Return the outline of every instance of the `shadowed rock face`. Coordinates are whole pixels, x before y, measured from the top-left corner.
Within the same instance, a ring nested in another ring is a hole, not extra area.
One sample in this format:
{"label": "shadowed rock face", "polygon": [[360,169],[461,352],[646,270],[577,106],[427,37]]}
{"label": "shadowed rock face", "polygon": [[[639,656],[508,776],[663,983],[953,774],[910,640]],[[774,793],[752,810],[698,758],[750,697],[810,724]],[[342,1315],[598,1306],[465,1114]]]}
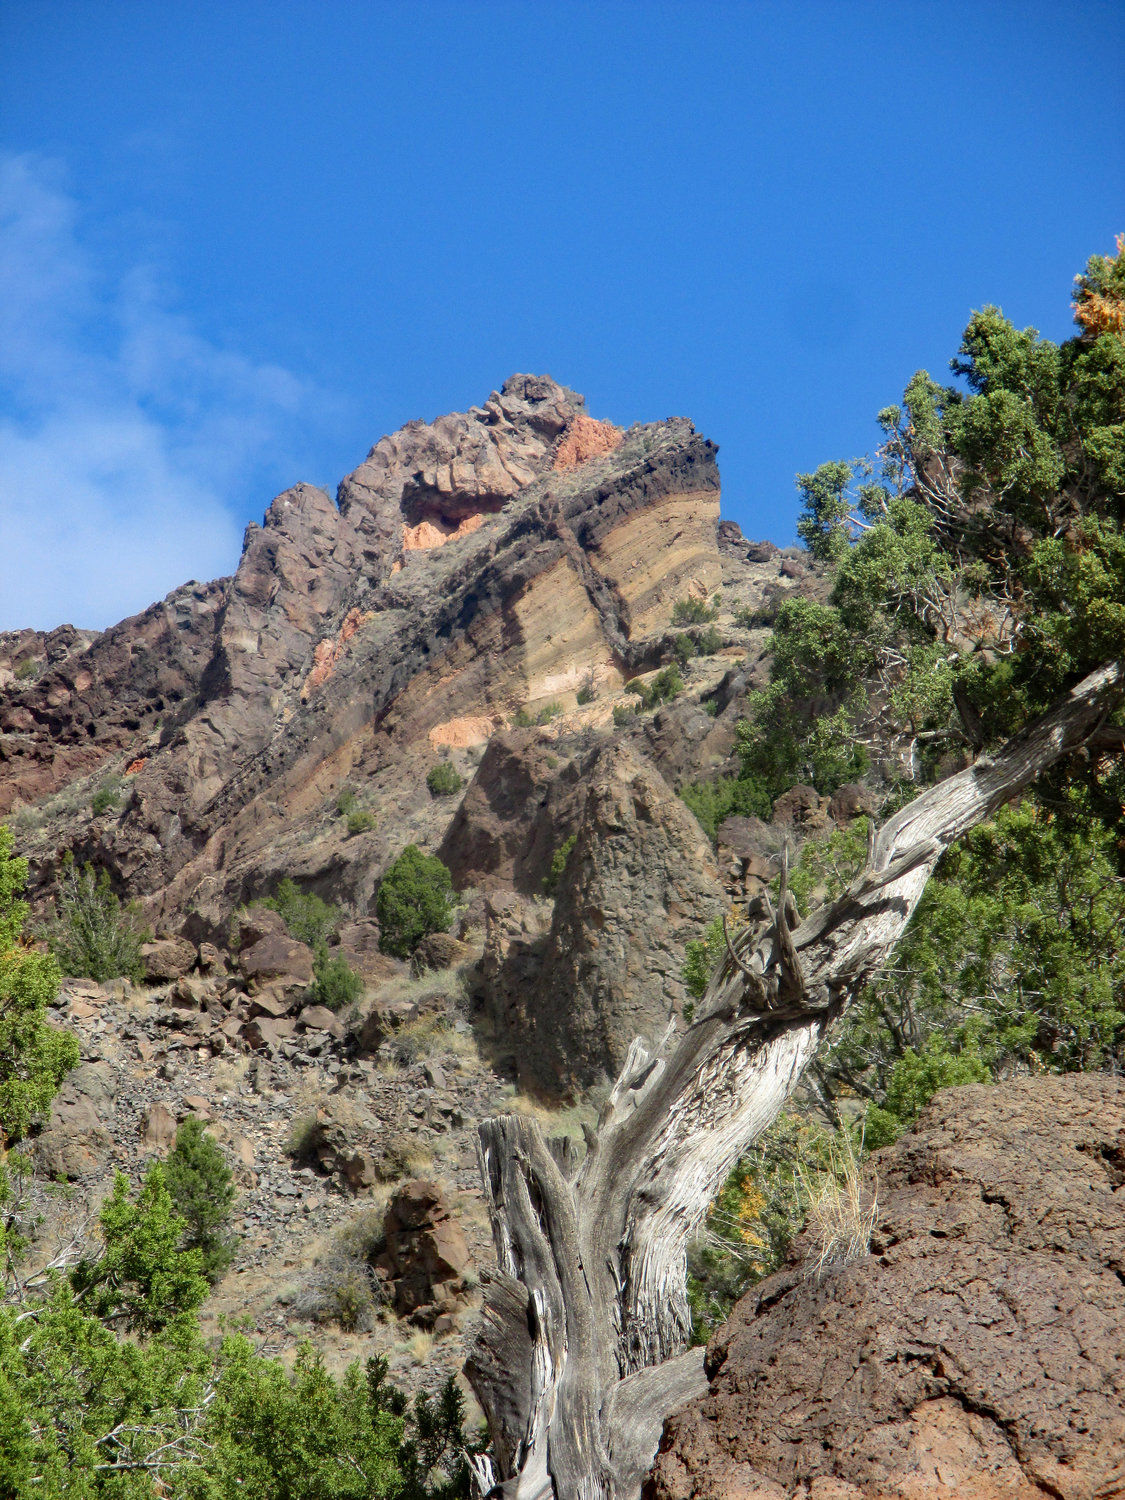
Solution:
{"label": "shadowed rock face", "polygon": [[[381,441],[339,489],[338,504],[313,486],[298,485],[274,499],[261,526],[250,525],[234,578],[178,590],[159,605],[101,635],[17,633],[0,639],[0,811],[38,802],[85,776],[74,805],[49,813],[21,836],[38,890],[47,888],[63,847],[108,869],[118,887],[140,897],[156,924],[178,924],[187,910],[195,938],[217,934],[231,907],[289,874],[362,907],[394,848],[379,830],[351,840],[326,826],[326,810],[349,777],[389,801],[423,840],[433,835],[423,776],[440,748],[483,742],[519,708],[557,701],[568,707],[585,680],[614,685],[645,662],[650,632],[689,586],[709,591],[719,584],[717,451],[682,418],[621,432],[585,416],[583,399],[546,377],[520,375],[469,412],[411,424]],[[89,813],[98,775],[124,775],[120,804],[98,819]],[[44,669],[35,681],[19,676],[28,657]]]}
{"label": "shadowed rock face", "polygon": [[498,731],[490,740],[474,776],[446,832],[438,857],[449,867],[456,888],[474,887],[491,891],[512,887],[524,896],[541,896],[556,850],[576,829],[584,793],[577,764],[560,769],[552,745],[533,729]]}
{"label": "shadowed rock face", "polygon": [[909,1135],[874,1159],[879,1195],[878,1221],[869,1256],[816,1279],[814,1247],[798,1241],[793,1263],[745,1296],[707,1351],[710,1394],[669,1419],[646,1495],[649,1500],[999,1500],[1081,1500],[1125,1494],[1125,1080],[1087,1075],[963,1087],[940,1093]]}
{"label": "shadowed rock face", "polygon": [[[530,851],[541,845],[543,824],[574,835],[548,928],[537,935],[526,914],[500,899],[490,904],[488,942],[482,972],[484,997],[496,1032],[515,1043],[513,1061],[524,1088],[548,1098],[573,1096],[616,1076],[635,1037],[655,1043],[670,1022],[681,1016],[686,996],[681,975],[684,947],[723,906],[723,894],[710,850],[696,822],[657,771],[628,746],[610,742],[598,746],[556,787],[565,795],[544,799],[541,818],[531,820]],[[521,756],[510,743],[495,758],[496,769],[507,767],[514,788],[535,787],[535,746],[528,746]]]}

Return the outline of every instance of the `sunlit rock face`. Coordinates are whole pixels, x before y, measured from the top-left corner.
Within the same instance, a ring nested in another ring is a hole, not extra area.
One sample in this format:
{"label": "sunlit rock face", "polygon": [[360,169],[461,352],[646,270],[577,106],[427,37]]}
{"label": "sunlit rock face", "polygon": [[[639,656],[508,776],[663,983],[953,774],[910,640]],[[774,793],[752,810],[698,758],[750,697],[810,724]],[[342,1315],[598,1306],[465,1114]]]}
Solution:
{"label": "sunlit rock face", "polygon": [[[386,862],[410,836],[436,846],[454,808],[425,793],[424,773],[436,756],[480,748],[518,714],[575,713],[584,684],[599,696],[580,722],[607,722],[610,698],[630,675],[651,665],[677,597],[709,594],[721,582],[716,451],[684,418],[622,430],[587,414],[584,399],[545,376],[516,375],[470,411],[409,424],[378,442],[333,498],[313,486],[297,484],[274,499],[260,525],[250,525],[234,577],[179,589],[157,606],[101,634],[19,632],[1,638],[0,811],[31,807],[24,839],[38,889],[50,882],[60,846],[95,860],[166,925],[190,917],[200,936],[225,921],[232,904],[264,891],[284,872],[362,906]],[[376,816],[376,828],[349,838],[333,809],[343,785],[361,787]],[[120,797],[108,815],[90,816],[90,792],[109,776],[120,778]]]}

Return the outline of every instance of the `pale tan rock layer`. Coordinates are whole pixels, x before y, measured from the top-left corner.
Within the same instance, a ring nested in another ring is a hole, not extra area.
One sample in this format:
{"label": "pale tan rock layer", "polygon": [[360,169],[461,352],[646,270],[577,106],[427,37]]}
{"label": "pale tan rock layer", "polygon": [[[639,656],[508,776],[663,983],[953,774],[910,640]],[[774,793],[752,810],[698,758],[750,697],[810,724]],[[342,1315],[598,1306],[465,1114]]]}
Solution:
{"label": "pale tan rock layer", "polygon": [[719,497],[716,491],[697,491],[670,495],[631,514],[603,538],[591,556],[593,564],[619,591],[629,606],[629,635],[633,640],[667,623],[675,601],[687,594],[693,581],[709,594],[721,583],[721,567],[714,535],[719,516]]}

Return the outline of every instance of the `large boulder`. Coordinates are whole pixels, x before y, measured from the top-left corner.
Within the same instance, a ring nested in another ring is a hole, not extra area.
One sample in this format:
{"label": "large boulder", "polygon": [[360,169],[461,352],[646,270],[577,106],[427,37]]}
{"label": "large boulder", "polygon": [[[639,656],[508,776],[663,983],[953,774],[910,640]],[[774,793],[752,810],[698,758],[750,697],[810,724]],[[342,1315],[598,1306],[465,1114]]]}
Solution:
{"label": "large boulder", "polygon": [[544,937],[520,941],[513,924],[530,925],[525,918],[494,901],[483,968],[483,997],[501,1046],[509,1048],[524,1087],[550,1098],[571,1097],[616,1075],[634,1038],[656,1039],[682,1010],[686,995],[681,976],[685,946],[724,905],[712,852],[695,820],[654,767],[623,743],[607,742],[592,750],[579,769],[584,792],[576,839],[561,876],[550,926]]}
{"label": "large boulder", "polygon": [[337,934],[339,955],[368,983],[382,983],[408,970],[405,963],[381,952],[379,948],[379,925],[373,918],[365,918],[341,925]]}
{"label": "large boulder", "polygon": [[195,965],[198,956],[195,946],[185,938],[176,936],[164,936],[141,946],[141,956],[145,980],[156,983],[179,979],[187,975]]}
{"label": "large boulder", "polygon": [[439,1316],[452,1314],[464,1289],[463,1278],[468,1266],[468,1250],[462,1231],[455,1221],[441,1186],[433,1181],[418,1179],[403,1183],[389,1203],[383,1223],[384,1251],[375,1264],[390,1283],[395,1310],[402,1316],[410,1316],[424,1326],[432,1326]]}
{"label": "large boulder", "polygon": [[115,1133],[117,1083],[113,1070],[107,1063],[90,1061],[82,1064],[67,1075],[54,1099],[46,1126],[33,1140],[32,1155],[37,1170],[46,1177],[71,1180],[85,1178],[101,1171],[109,1159]]}
{"label": "large boulder", "polygon": [[242,950],[239,956],[239,966],[252,994],[267,987],[275,991],[288,992],[301,992],[311,984],[313,976],[313,954],[308,946],[284,934],[271,933],[262,937],[250,947]]}
{"label": "large boulder", "polygon": [[742,1299],[707,1351],[710,1393],[669,1418],[646,1494],[649,1500],[949,1500],[962,1496],[998,1500],[1087,1500],[1125,1494],[1125,1079],[1088,1075],[969,1086],[939,1093],[910,1134],[875,1158],[879,1204],[870,1254],[818,1276],[816,1245],[799,1240],[789,1264]]}

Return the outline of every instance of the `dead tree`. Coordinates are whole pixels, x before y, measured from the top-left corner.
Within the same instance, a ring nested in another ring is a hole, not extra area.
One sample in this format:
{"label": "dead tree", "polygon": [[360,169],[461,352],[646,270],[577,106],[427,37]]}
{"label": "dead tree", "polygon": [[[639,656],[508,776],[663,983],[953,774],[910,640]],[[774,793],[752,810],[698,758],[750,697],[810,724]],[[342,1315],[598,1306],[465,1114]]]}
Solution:
{"label": "dead tree", "polygon": [[780,897],[760,925],[737,935],[686,1032],[668,1035],[652,1055],[636,1041],[587,1141],[585,1155],[546,1141],[535,1121],[508,1116],[489,1119],[479,1129],[479,1157],[497,1255],[466,1369],[490,1424],[499,1479],[492,1494],[524,1500],[621,1500],[635,1496],[652,1462],[665,1415],[705,1387],[700,1350],[689,1348],[690,1316],[686,1292],[686,1249],[736,1158],[777,1116],[826,1033],[893,951],[943,850],[1022,791],[1037,775],[1090,740],[1125,694],[1125,661],[1101,668],[1002,749],[920,795],[872,835],[865,868],[844,894],[800,923],[783,871]]}

